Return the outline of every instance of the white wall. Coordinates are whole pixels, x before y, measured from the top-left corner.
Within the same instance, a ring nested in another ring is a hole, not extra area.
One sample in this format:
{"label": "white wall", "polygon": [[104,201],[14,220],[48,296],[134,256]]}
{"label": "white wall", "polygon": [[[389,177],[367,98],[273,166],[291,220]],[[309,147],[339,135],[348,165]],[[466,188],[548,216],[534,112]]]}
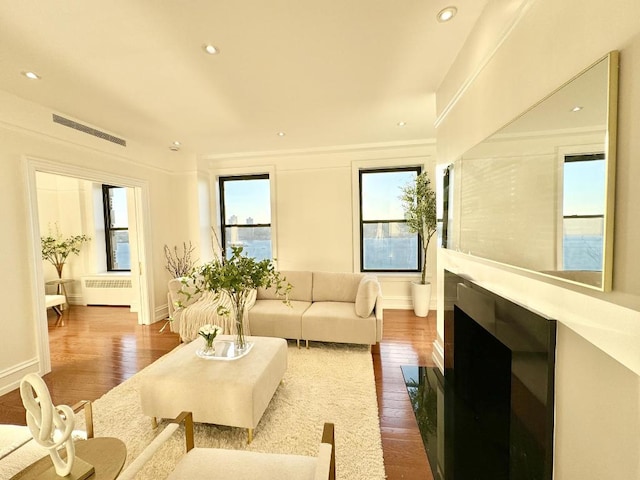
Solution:
{"label": "white wall", "polygon": [[[39,172],[36,176],[40,232],[42,236],[50,234],[55,237],[59,233],[65,238],[72,236],[85,234],[93,240],[95,235],[91,227],[93,218],[86,218],[83,202],[86,194],[85,189],[90,187],[90,183],[82,180]],[[77,280],[88,271],[91,263],[90,242],[82,245],[79,255],[72,254],[68,257],[63,270],[63,278]],[[80,285],[77,281],[66,285],[68,300],[72,303],[82,303],[76,301],[81,292]],[[54,280],[58,278],[55,267],[49,261],[43,260],[44,281]]]}
{"label": "white wall", "polygon": [[[4,274],[0,278],[0,289],[11,294],[11,302],[5,302],[0,320],[0,338],[4,339],[0,355],[0,394],[10,391],[27,372],[40,371],[43,361],[38,344],[38,325],[39,309],[45,306],[40,296],[44,288],[35,284],[35,269],[42,259],[34,256],[34,248],[39,251],[39,245],[33,246],[40,232],[31,232],[31,210],[28,196],[27,159],[33,158],[76,169],[89,169],[117,177],[121,172],[148,185],[149,201],[145,209],[148,214],[151,240],[149,258],[152,275],[152,292],[157,312],[166,311],[166,286],[168,278],[163,272],[164,264],[163,243],[175,243],[189,227],[182,216],[178,214],[182,209],[182,200],[189,194],[181,185],[175,186],[174,176],[169,170],[144,166],[152,159],[162,163],[163,158],[174,152],[151,149],[131,142],[126,149],[52,123],[51,111],[0,91],[0,163],[2,170],[0,177],[0,201],[4,206],[0,215],[4,229],[0,241],[0,261]],[[189,166],[189,159],[184,158],[183,163]]]}
{"label": "white wall", "polygon": [[[640,222],[637,215],[640,193],[637,187],[640,177],[640,138],[636,133],[640,120],[640,30],[640,2],[595,0],[537,0],[530,3],[530,8],[492,57],[488,54],[496,47],[480,40],[467,44],[460,58],[477,62],[466,69],[456,64],[440,89],[438,105],[443,113],[438,131],[438,162],[450,163],[470,148],[609,51],[616,49],[621,51],[616,211],[613,292],[596,293],[584,288],[570,288],[558,281],[548,280],[452,251],[439,251],[439,277],[444,268],[467,275],[485,287],[557,319],[559,323],[556,372],[555,478],[563,480],[632,479],[640,478],[640,351],[640,258],[636,251],[640,241]],[[476,32],[474,39],[491,38],[490,30],[500,31],[500,27],[485,17],[477,24],[488,32]],[[440,287],[438,311],[438,343],[435,350],[442,351],[443,319],[442,291]],[[448,104],[465,80],[465,72],[470,81],[456,103]],[[488,11],[499,7],[502,2],[494,1]],[[476,65],[484,65],[484,69],[473,71]]]}
{"label": "white wall", "polygon": [[[435,149],[432,143],[425,144],[368,148],[336,149],[311,152],[283,152],[279,154],[259,155],[248,158],[209,158],[213,183],[218,175],[260,173],[269,172],[273,177],[272,184],[275,188],[275,205],[272,211],[272,223],[276,237],[277,248],[274,252],[279,268],[285,270],[304,270],[359,272],[359,226],[358,169],[384,167],[422,165],[429,171],[433,180],[435,173]],[[419,278],[419,274],[377,274],[381,281],[386,308],[411,308],[410,282]],[[435,238],[428,256],[428,279],[435,283]],[[435,295],[432,300],[435,309]]]}

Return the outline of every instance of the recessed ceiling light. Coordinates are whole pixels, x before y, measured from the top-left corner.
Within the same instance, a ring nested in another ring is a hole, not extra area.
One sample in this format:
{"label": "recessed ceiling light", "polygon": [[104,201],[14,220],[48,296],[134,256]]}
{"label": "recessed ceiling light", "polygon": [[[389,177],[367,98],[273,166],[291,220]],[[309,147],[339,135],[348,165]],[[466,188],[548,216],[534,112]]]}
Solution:
{"label": "recessed ceiling light", "polygon": [[576,106],[571,109],[572,112],[577,112],[583,109],[583,107],[581,106]]}
{"label": "recessed ceiling light", "polygon": [[284,137],[286,134],[285,132],[281,131],[276,134],[280,137]]}
{"label": "recessed ceiling light", "polygon": [[401,121],[397,123],[397,126],[402,127],[406,126],[406,122],[402,121]]}
{"label": "recessed ceiling light", "polygon": [[34,72],[30,71],[26,71],[21,73],[28,78],[34,80],[40,79],[41,77],[37,74]]}
{"label": "recessed ceiling light", "polygon": [[174,141],[169,148],[172,151],[178,151],[180,150],[181,142],[177,141]]}
{"label": "recessed ceiling light", "polygon": [[457,12],[457,8],[454,6],[449,6],[440,11],[437,15],[437,20],[440,22],[446,22],[450,20],[455,16]]}
{"label": "recessed ceiling light", "polygon": [[206,53],[210,55],[214,55],[219,53],[219,49],[213,45],[209,44],[205,44],[204,46],[203,44],[203,48]]}

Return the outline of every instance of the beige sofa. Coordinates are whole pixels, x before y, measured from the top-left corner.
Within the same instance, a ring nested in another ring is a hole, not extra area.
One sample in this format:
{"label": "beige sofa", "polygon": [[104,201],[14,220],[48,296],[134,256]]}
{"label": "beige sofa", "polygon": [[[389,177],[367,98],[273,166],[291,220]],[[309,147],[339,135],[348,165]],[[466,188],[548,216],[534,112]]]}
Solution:
{"label": "beige sofa", "polygon": [[[248,313],[248,326],[250,335],[277,337],[300,340],[363,344],[373,345],[381,340],[383,328],[383,309],[380,285],[376,277],[366,274],[299,271],[281,271],[293,288],[289,294],[290,306],[286,305],[273,289],[258,288],[255,300],[252,299]],[[198,325],[209,322],[219,324],[228,331],[228,321],[217,316],[216,307],[208,297],[193,296],[187,303],[178,292],[182,286],[180,280],[173,280],[168,283],[170,304],[180,299],[191,310],[174,313],[174,320],[171,326],[172,331],[179,332],[183,341],[190,341],[196,338]]]}

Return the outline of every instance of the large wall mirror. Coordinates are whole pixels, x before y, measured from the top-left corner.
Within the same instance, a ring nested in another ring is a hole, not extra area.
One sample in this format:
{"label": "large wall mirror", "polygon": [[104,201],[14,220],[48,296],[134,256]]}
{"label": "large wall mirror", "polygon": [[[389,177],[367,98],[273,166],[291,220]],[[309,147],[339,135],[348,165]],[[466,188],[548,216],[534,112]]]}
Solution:
{"label": "large wall mirror", "polygon": [[616,130],[618,77],[618,52],[612,52],[585,70],[513,121],[467,152],[451,166],[448,177],[448,201],[446,247],[476,256],[605,291],[611,290],[612,271]]}

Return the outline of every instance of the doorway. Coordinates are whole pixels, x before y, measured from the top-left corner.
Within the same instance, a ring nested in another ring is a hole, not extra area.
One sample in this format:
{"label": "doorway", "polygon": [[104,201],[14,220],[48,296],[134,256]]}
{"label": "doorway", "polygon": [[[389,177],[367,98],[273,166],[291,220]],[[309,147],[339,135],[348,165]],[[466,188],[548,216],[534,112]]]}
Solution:
{"label": "doorway", "polygon": [[[66,272],[74,278],[79,272],[90,273],[99,273],[102,269],[100,249],[105,244],[104,223],[98,228],[101,222],[94,219],[97,212],[92,198],[94,186],[113,185],[124,187],[127,193],[129,221],[130,227],[129,231],[131,296],[130,308],[137,313],[137,324],[149,325],[153,321],[151,314],[154,310],[153,292],[148,283],[147,279],[152,277],[151,265],[146,260],[150,247],[150,241],[145,232],[149,231],[148,209],[142,207],[147,204],[148,187],[145,181],[43,160],[27,159],[27,177],[31,217],[30,222],[33,241],[34,278],[39,304],[36,330],[41,374],[49,373],[51,367],[47,314],[44,302],[45,296],[45,281],[50,272],[45,273],[45,263],[41,260],[40,237],[45,234],[40,217],[51,213],[42,212],[38,200],[39,193],[38,178],[55,179],[66,185],[78,185],[76,190],[56,192],[58,196],[75,197],[70,212],[64,212],[57,217],[64,220],[64,227],[80,226],[83,233],[87,233],[96,240],[81,259],[72,258],[73,261],[82,260],[77,264],[69,264],[70,272]],[[83,287],[77,281],[72,293],[72,301],[80,297],[77,289]],[[71,205],[64,198],[60,203],[64,205]],[[76,230],[62,232],[76,235]],[[106,250],[102,248],[103,259],[106,255]],[[72,218],[75,210],[76,218]]]}

